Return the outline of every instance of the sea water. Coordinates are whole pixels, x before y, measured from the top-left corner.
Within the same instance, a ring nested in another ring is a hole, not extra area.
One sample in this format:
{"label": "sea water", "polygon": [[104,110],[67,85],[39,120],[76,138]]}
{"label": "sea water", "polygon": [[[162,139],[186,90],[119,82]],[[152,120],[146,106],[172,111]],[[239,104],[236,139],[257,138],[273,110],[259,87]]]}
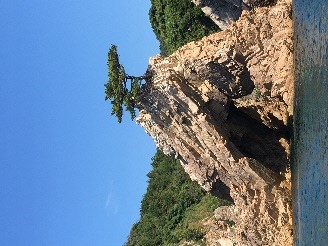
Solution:
{"label": "sea water", "polygon": [[295,78],[294,123],[294,130],[292,158],[293,210],[294,214],[294,245],[315,246],[328,246],[328,0],[314,0],[310,1],[300,0],[293,0],[294,29]]}

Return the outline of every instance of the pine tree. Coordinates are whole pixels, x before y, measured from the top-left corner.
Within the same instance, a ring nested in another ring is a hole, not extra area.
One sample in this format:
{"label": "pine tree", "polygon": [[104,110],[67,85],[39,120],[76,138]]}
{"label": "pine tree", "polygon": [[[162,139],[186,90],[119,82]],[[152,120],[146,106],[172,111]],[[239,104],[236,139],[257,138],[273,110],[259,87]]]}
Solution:
{"label": "pine tree", "polygon": [[126,111],[130,112],[131,117],[132,121],[135,118],[137,105],[140,103],[140,97],[142,84],[150,75],[136,76],[129,76],[125,71],[124,66],[120,64],[116,45],[112,45],[109,50],[108,55],[108,82],[105,86],[105,100],[110,100],[112,105],[112,112],[111,114],[116,116],[119,123],[121,123],[123,114],[123,106],[125,106]]}

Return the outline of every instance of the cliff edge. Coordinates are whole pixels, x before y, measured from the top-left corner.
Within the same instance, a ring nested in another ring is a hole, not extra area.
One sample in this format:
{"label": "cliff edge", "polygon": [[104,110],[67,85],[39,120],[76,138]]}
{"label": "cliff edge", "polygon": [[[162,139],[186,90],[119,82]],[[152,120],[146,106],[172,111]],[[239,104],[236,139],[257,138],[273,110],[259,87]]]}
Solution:
{"label": "cliff edge", "polygon": [[140,108],[140,112],[137,122],[153,137],[157,144],[166,154],[176,156],[180,161],[185,171],[205,189],[213,194],[233,201],[233,206],[218,208],[215,216],[207,221],[210,229],[207,235],[207,245],[292,245],[292,226],[289,160],[289,128],[291,123],[293,108],[293,79],[292,75],[293,55],[291,4],[290,0],[280,0],[274,6],[257,8],[250,11],[243,11],[239,19],[224,31],[213,34],[198,41],[187,44],[168,57],[158,56],[151,58],[149,68],[152,78],[146,86]]}

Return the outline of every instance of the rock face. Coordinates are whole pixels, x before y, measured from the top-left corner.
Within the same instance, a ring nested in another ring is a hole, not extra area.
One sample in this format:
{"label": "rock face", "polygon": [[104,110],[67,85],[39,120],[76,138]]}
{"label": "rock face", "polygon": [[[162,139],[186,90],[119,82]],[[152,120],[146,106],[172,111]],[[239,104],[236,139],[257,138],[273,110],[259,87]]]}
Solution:
{"label": "rock face", "polygon": [[204,13],[209,17],[223,30],[225,29],[233,23],[240,17],[243,10],[249,10],[257,6],[264,6],[272,4],[276,1],[272,0],[191,0],[195,5],[201,8]]}
{"label": "rock face", "polygon": [[229,208],[218,210],[211,229],[207,235],[207,245],[292,245],[292,233],[291,200],[289,171],[289,128],[293,105],[292,51],[293,47],[292,38],[291,2],[282,0],[272,7],[265,7],[243,12],[239,20],[226,30],[209,36],[199,41],[189,43],[167,58],[159,56],[151,58],[149,70],[153,75],[152,80],[147,85],[137,121],[155,140],[158,146],[167,154],[176,156],[181,162],[186,172],[206,190],[214,194],[231,200],[234,205]]}
{"label": "rock face", "polygon": [[229,25],[236,21],[241,15],[242,11],[246,6],[241,0],[226,0],[228,1],[222,0],[215,1],[211,0],[192,0],[196,5],[196,6],[200,7],[205,14],[206,15],[212,19],[222,30],[226,29]]}

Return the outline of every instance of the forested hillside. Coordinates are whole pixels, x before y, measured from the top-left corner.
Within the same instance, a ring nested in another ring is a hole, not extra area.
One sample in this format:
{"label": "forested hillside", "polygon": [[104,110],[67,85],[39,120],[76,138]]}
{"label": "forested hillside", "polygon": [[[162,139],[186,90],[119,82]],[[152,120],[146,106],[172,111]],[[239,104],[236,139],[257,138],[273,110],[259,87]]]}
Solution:
{"label": "forested hillside", "polygon": [[189,177],[184,171],[181,165],[174,158],[166,156],[159,150],[152,159],[153,170],[147,175],[149,178],[149,184],[141,205],[141,218],[132,228],[128,241],[124,246],[141,246],[176,245],[180,242],[187,241],[192,241],[201,243],[206,230],[202,222],[203,219],[213,215],[213,211],[221,205],[227,205],[228,203],[213,196],[207,194],[201,189],[197,183],[191,181]]}
{"label": "forested hillside", "polygon": [[189,0],[151,0],[152,5],[149,14],[151,24],[156,36],[160,43],[161,54],[166,56],[172,53],[180,47],[187,43],[201,38],[212,33],[220,30],[211,19],[205,16],[202,11]]}

